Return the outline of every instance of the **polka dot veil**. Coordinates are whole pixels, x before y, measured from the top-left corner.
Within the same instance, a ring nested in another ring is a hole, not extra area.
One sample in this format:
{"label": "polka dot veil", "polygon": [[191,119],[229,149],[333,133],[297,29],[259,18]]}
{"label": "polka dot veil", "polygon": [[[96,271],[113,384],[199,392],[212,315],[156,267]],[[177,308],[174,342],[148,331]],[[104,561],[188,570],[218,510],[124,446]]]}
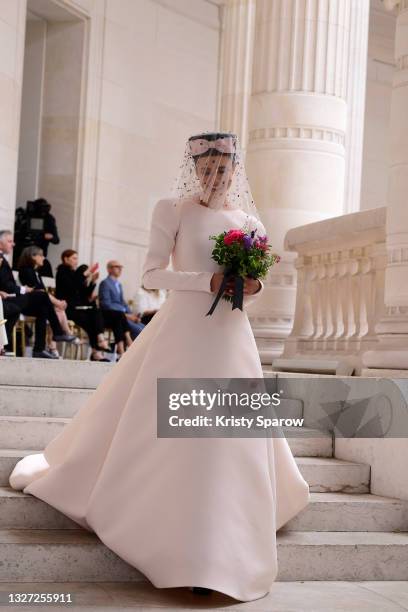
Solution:
{"label": "polka dot veil", "polygon": [[190,137],[186,144],[183,162],[180,167],[179,175],[173,187],[172,197],[179,199],[195,196],[200,198],[201,202],[214,209],[233,209],[240,208],[245,212],[259,219],[259,214],[253,200],[243,161],[242,153],[238,138],[235,134],[222,132],[206,132]]}

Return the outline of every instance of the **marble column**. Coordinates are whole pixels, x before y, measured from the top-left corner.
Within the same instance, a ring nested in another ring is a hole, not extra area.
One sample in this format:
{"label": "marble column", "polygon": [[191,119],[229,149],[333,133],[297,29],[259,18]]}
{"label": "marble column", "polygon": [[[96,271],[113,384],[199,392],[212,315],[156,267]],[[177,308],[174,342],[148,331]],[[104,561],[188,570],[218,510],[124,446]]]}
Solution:
{"label": "marble column", "polygon": [[248,136],[248,111],[251,92],[256,0],[228,0],[221,8],[222,30],[220,85],[220,129],[238,134],[244,154],[246,148]]}
{"label": "marble column", "polygon": [[390,160],[386,228],[387,262],[385,277],[385,314],[377,324],[376,329],[379,339],[377,348],[364,354],[362,363],[368,368],[377,368],[395,370],[408,370],[408,202],[408,83],[408,0],[387,0],[383,3],[391,10],[396,8],[398,12],[396,27],[395,52],[396,67],[394,76],[391,103],[390,134]]}
{"label": "marble column", "polygon": [[263,298],[254,305],[250,312],[251,320],[263,363],[269,363],[282,353],[284,341],[292,327],[296,293],[295,254],[284,251],[284,236],[291,228],[342,214],[344,210],[345,153],[345,137],[347,117],[347,75],[350,41],[350,16],[354,6],[351,0],[258,0],[256,13],[253,91],[250,110],[247,167],[255,201],[261,213],[274,249],[282,255],[282,261],[271,271]]}

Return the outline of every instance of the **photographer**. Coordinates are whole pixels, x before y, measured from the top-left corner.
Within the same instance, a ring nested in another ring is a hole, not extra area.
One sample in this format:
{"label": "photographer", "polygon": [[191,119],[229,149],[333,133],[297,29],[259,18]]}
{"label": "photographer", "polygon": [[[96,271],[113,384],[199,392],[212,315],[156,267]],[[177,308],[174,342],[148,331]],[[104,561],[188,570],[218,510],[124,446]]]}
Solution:
{"label": "photographer", "polygon": [[21,206],[16,210],[15,231],[15,238],[16,246],[13,253],[13,267],[16,267],[20,256],[25,247],[32,246],[36,246],[42,249],[45,258],[44,263],[39,271],[41,276],[52,277],[53,273],[51,265],[47,258],[48,248],[49,244],[59,244],[60,240],[55,218],[50,212],[51,206],[45,198],[40,198],[33,201],[27,201],[25,211]]}

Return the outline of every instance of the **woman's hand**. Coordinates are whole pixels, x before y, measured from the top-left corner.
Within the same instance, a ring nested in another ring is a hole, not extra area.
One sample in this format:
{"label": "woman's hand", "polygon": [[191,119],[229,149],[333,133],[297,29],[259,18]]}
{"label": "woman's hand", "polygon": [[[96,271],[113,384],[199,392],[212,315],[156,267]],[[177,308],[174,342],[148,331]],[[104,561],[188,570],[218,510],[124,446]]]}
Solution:
{"label": "woman's hand", "polygon": [[[244,280],[244,287],[243,292],[248,295],[253,294],[259,291],[261,287],[261,282],[257,279],[246,277]],[[223,273],[214,273],[211,282],[211,291],[217,293],[222,282],[223,278]],[[225,294],[231,296],[233,295],[234,289],[234,280],[229,280],[226,287]]]}
{"label": "woman's hand", "polygon": [[261,283],[259,279],[255,279],[248,277],[246,277],[244,281],[244,294],[248,294],[250,295],[258,292],[261,288]]}
{"label": "woman's hand", "polygon": [[84,273],[85,277],[91,280],[91,282],[95,282],[99,277],[99,265],[100,264],[96,263],[87,268],[87,269]]}
{"label": "woman's hand", "polygon": [[67,307],[67,302],[64,300],[60,300],[56,299],[52,300],[52,298],[50,298],[54,305],[60,310],[65,310]]}
{"label": "woman's hand", "polygon": [[210,287],[212,292],[214,293],[218,293],[218,291],[223,280],[224,274],[222,273],[214,273],[211,279],[211,282]]}
{"label": "woman's hand", "polygon": [[[250,277],[245,277],[244,282],[243,291],[244,295],[250,295],[258,292],[261,288],[261,284],[258,279],[254,279]],[[225,293],[230,296],[232,296],[234,292],[234,282],[230,280],[227,284],[227,288]]]}

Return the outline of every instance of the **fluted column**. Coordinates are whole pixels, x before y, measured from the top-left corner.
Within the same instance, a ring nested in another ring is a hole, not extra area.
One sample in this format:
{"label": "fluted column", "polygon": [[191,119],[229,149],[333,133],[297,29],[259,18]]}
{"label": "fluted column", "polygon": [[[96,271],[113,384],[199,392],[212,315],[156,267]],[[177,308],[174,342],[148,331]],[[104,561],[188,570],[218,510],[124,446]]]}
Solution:
{"label": "fluted column", "polygon": [[227,0],[221,9],[222,13],[222,30],[220,92],[220,129],[233,132],[238,134],[244,153],[246,148],[248,136],[248,111],[251,94],[253,52],[256,0]]}
{"label": "fluted column", "polygon": [[386,0],[385,4],[390,10],[397,7],[398,13],[396,27],[395,52],[396,67],[394,77],[391,104],[390,131],[390,162],[387,211],[387,233],[386,237],[387,253],[387,265],[385,273],[385,300],[386,314],[377,324],[376,329],[379,336],[378,348],[365,354],[362,361],[367,367],[408,370],[408,206],[407,202],[408,190],[408,0]]}
{"label": "fluted column", "polygon": [[284,339],[291,329],[295,304],[296,282],[293,254],[283,251],[283,238],[290,228],[344,213],[345,139],[347,116],[347,72],[349,64],[351,11],[355,11],[357,4],[351,0],[258,0],[256,14],[253,90],[251,101],[247,168],[256,203],[265,222],[273,247],[283,255],[281,263],[272,270],[264,295],[250,311],[252,323],[264,363],[282,353]]}

